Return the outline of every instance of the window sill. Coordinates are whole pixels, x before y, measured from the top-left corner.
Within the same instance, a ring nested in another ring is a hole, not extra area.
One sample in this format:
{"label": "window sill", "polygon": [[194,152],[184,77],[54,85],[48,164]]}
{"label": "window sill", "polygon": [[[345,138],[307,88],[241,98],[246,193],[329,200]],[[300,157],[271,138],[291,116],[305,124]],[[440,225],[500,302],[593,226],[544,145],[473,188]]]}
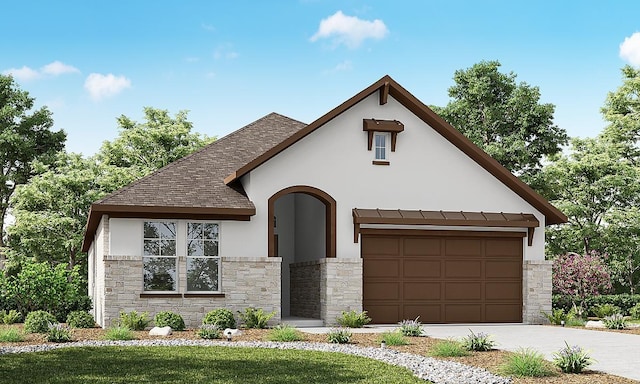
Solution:
{"label": "window sill", "polygon": [[390,162],[388,161],[381,161],[376,160],[372,161],[372,164],[375,165],[390,165]]}
{"label": "window sill", "polygon": [[181,298],[183,294],[177,293],[141,293],[139,298]]}
{"label": "window sill", "polygon": [[224,298],[226,294],[222,293],[184,293],[183,297],[188,298]]}
{"label": "window sill", "polygon": [[204,293],[183,293],[185,294],[177,293],[142,293],[138,296],[141,298],[224,298],[226,294],[222,293],[208,293],[202,292]]}

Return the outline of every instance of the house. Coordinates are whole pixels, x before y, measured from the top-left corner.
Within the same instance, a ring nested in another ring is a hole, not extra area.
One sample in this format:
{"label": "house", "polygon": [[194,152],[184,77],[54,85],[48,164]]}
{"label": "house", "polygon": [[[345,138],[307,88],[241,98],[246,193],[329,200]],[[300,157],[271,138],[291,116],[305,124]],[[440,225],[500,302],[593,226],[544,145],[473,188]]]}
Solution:
{"label": "house", "polygon": [[174,311],[181,314],[189,326],[196,327],[208,310],[224,307],[235,312],[253,306],[276,312],[275,322],[294,318],[315,319],[317,324],[331,325],[343,310],[367,310],[374,323],[393,323],[418,316],[423,323],[517,322],[542,323],[541,312],[551,310],[551,264],[544,259],[544,226],[567,222],[563,214],[423,104],[387,75],[309,125],[272,113],[92,204],[82,247],[89,257],[89,290],[97,323],[109,327],[122,311]]}

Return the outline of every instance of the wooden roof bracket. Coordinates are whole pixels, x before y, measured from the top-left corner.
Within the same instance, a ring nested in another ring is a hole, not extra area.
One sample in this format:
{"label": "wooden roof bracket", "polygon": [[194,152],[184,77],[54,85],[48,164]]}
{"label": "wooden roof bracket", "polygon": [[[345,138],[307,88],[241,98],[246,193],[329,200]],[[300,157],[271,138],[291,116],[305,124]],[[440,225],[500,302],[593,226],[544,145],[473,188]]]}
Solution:
{"label": "wooden roof bracket", "polygon": [[532,246],[533,242],[534,233],[535,231],[535,227],[529,227],[527,230],[527,240],[528,246]]}
{"label": "wooden roof bracket", "polygon": [[387,80],[381,88],[380,86],[379,103],[381,105],[383,105],[387,103],[389,94],[390,84]]}
{"label": "wooden roof bracket", "polygon": [[391,151],[394,152],[396,151],[397,134],[404,131],[404,125],[402,122],[395,120],[378,120],[373,118],[371,119],[363,119],[363,131],[366,131],[368,134],[368,151],[372,150],[373,138],[374,132],[387,132],[391,134]]}

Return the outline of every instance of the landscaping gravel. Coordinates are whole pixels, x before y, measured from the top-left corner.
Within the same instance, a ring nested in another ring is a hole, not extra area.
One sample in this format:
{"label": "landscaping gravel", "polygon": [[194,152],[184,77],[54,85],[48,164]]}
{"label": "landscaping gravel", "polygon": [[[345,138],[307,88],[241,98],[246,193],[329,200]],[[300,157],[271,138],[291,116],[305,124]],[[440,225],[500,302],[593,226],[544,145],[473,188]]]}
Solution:
{"label": "landscaping gravel", "polygon": [[238,347],[254,347],[263,348],[309,350],[327,352],[336,352],[371,358],[379,361],[409,369],[418,377],[439,384],[503,384],[512,383],[511,379],[494,375],[486,370],[453,362],[440,360],[382,348],[362,347],[345,344],[334,344],[299,342],[294,343],[253,341],[247,342],[240,341],[234,342],[172,339],[168,340],[158,339],[154,340],[108,341],[83,341],[60,344],[48,344],[4,347],[0,347],[0,354],[38,352],[71,347],[131,346],[215,346]]}

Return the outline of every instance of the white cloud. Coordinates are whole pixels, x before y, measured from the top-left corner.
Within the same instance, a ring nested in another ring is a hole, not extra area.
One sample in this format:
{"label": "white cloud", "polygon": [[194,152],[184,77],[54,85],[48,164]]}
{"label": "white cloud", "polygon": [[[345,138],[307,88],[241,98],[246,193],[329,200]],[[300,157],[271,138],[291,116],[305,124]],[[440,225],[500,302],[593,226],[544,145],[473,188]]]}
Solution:
{"label": "white cloud", "polygon": [[233,45],[229,43],[224,43],[226,44],[222,44],[217,47],[214,53],[214,57],[216,60],[221,59],[234,59],[238,57],[240,55],[235,51],[233,49]]}
{"label": "white cloud", "polygon": [[323,38],[332,38],[336,44],[344,44],[351,49],[356,48],[366,39],[382,39],[390,32],[382,20],[378,19],[371,21],[361,19],[357,17],[344,15],[341,11],[337,11],[335,14],[325,19],[321,20],[318,31],[310,38],[311,43]]}
{"label": "white cloud", "polygon": [[197,57],[186,57],[184,60],[188,63],[194,63],[199,61],[199,58]]}
{"label": "white cloud", "polygon": [[206,23],[202,23],[201,25],[202,29],[206,30],[207,31],[214,31],[216,30],[214,26],[210,24]]}
{"label": "white cloud", "polygon": [[92,99],[96,100],[100,100],[104,98],[113,96],[119,93],[125,89],[131,87],[131,81],[124,76],[117,76],[110,74],[105,75],[97,73],[91,73],[85,81],[84,87],[89,93]]}
{"label": "white cloud", "polygon": [[640,67],[640,32],[636,32],[630,36],[625,38],[623,43],[620,44],[620,49],[619,54],[621,58],[628,62],[633,66]]}
{"label": "white cloud", "polygon": [[23,68],[10,68],[3,71],[3,75],[10,75],[18,80],[27,81],[37,79],[42,75],[38,71],[26,66],[21,67]]}
{"label": "white cloud", "polygon": [[42,67],[41,69],[41,73],[55,76],[68,73],[81,73],[77,68],[70,65],[65,64],[59,61],[55,61]]}
{"label": "white cloud", "polygon": [[333,74],[339,72],[349,71],[353,69],[352,61],[348,60],[344,60],[336,65],[336,66],[328,70],[324,71],[324,74]]}

